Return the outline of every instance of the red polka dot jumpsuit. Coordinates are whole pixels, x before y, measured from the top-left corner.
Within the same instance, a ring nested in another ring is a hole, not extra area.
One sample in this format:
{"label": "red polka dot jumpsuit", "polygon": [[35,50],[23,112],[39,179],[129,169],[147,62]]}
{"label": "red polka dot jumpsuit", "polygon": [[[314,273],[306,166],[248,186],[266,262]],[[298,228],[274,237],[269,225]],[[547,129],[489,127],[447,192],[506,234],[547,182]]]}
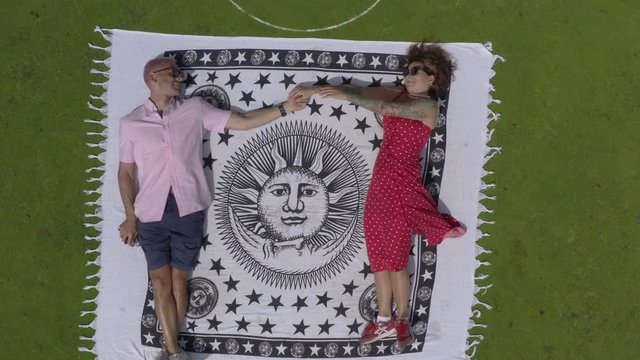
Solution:
{"label": "red polka dot jumpsuit", "polygon": [[406,268],[412,243],[412,235],[416,233],[426,237],[430,245],[436,245],[442,242],[445,237],[457,237],[464,234],[464,230],[456,219],[449,215],[439,213],[437,205],[421,183],[421,173],[420,155],[430,135],[431,129],[420,121],[390,116],[385,116],[383,120],[384,126],[384,135],[381,147],[375,163],[364,211],[364,227],[367,251],[371,267],[374,272],[385,271],[400,271]]}

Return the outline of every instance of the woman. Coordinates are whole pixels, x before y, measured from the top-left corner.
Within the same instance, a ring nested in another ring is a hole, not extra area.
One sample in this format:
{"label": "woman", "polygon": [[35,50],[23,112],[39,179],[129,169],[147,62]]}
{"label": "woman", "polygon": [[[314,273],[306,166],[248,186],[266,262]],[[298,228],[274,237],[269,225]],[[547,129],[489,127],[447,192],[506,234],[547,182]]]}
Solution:
{"label": "woman", "polygon": [[[347,86],[301,88],[297,90],[303,99],[317,93],[324,97],[346,100],[384,116],[384,138],[376,160],[364,211],[364,227],[367,252],[374,275],[378,306],[378,315],[376,321],[367,324],[360,339],[360,343],[367,344],[396,333],[399,345],[413,343],[408,317],[409,291],[410,282],[407,267],[414,232],[426,237],[430,245],[438,245],[445,238],[461,237],[466,231],[459,222],[450,215],[438,213],[437,205],[421,183],[421,173],[420,155],[438,118],[437,95],[448,89],[455,66],[449,54],[439,46],[422,43],[411,45],[408,51],[404,90],[382,88],[363,88]],[[394,296],[397,304],[397,313],[393,318],[392,303]]]}

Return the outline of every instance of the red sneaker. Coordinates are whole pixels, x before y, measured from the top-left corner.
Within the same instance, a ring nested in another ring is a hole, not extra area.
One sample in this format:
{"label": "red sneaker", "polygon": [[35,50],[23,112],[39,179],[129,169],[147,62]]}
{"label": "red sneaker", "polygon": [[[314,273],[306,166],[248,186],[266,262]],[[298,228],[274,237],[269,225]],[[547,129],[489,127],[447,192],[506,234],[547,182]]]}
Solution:
{"label": "red sneaker", "polygon": [[401,320],[396,320],[395,324],[395,328],[397,337],[398,344],[403,346],[411,344],[414,340],[409,323],[406,319],[399,319]]}
{"label": "red sneaker", "polygon": [[392,320],[385,322],[375,322],[377,323],[369,322],[366,326],[360,339],[360,344],[369,344],[383,338],[394,335],[396,331],[395,322]]}

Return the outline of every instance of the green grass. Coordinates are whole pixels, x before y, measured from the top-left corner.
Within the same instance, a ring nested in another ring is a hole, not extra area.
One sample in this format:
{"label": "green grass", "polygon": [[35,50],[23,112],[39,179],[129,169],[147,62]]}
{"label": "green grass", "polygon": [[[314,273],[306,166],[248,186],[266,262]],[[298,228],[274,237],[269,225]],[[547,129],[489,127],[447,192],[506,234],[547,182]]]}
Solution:
{"label": "green grass", "polygon": [[[637,359],[640,348],[640,271],[637,266],[640,255],[640,137],[639,133],[640,51],[637,22],[640,17],[640,3],[633,1],[526,0],[520,1],[383,1],[363,18],[334,30],[305,34],[270,29],[247,17],[226,1],[73,1],[62,2],[31,1],[3,3],[0,25],[0,80],[0,315],[1,353],[17,359],[87,359],[87,354],[77,354],[82,291],[87,273],[83,221],[87,167],[95,165],[88,157],[86,130],[95,129],[81,121],[96,116],[84,105],[95,89],[90,86],[92,59],[103,55],[85,46],[88,41],[105,44],[93,31],[93,26],[181,34],[343,38],[348,39],[413,41],[426,37],[445,42],[493,42],[495,50],[509,60],[496,66],[495,96],[504,102],[493,107],[502,114],[492,144],[502,146],[504,152],[490,163],[498,201],[490,203],[497,225],[485,228],[493,234],[482,243],[495,252],[488,259],[493,265],[486,269],[495,285],[482,300],[495,306],[493,311],[485,311],[481,320],[490,326],[482,332],[487,338],[478,349],[477,359]],[[368,7],[371,1],[280,1],[278,6],[260,1],[237,0],[247,10],[284,27],[323,27],[339,23]]]}

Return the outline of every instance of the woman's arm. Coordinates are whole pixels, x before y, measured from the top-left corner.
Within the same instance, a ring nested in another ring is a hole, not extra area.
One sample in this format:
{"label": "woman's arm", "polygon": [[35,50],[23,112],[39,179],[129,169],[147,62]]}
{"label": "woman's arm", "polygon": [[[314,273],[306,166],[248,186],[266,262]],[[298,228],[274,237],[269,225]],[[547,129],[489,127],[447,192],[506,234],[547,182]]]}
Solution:
{"label": "woman's arm", "polygon": [[339,86],[341,87],[323,87],[319,90],[320,96],[342,99],[363,107],[378,114],[407,118],[421,121],[431,128],[433,128],[435,124],[438,112],[435,101],[429,98],[410,99],[409,101],[401,102],[394,102],[388,99],[379,99],[368,96],[369,88],[351,87]]}
{"label": "woman's arm", "polygon": [[[362,96],[371,99],[381,100],[388,101],[392,101],[400,91],[393,89],[385,87],[361,87],[358,88],[361,92]],[[300,87],[294,90],[291,94],[298,95],[302,98],[308,99],[313,95],[321,93],[322,86],[313,86],[309,87]],[[357,87],[342,85],[333,88],[349,89]]]}

